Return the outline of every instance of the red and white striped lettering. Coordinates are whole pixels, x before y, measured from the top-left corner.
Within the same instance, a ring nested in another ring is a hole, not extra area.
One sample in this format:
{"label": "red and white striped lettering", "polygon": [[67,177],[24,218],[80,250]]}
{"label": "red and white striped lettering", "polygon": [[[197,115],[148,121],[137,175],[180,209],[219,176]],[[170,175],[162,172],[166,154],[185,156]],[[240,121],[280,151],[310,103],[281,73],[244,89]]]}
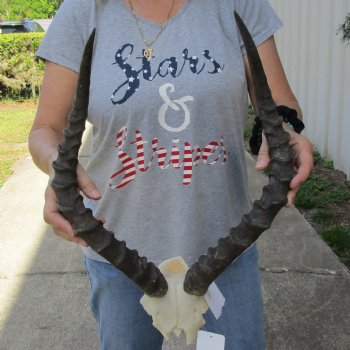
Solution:
{"label": "red and white striped lettering", "polygon": [[148,142],[143,140],[141,132],[138,130],[135,131],[136,136],[136,140],[130,143],[132,144],[136,144],[136,158],[138,166],[138,169],[142,172],[143,172],[147,171],[151,164],[153,160],[153,154],[147,166],[145,166],[144,151],[144,144],[147,144]]}
{"label": "red and white striped lettering", "polygon": [[[118,154],[118,158],[119,158],[123,166],[123,168],[119,171],[111,176],[109,184],[112,189],[121,188],[125,186],[135,179],[136,175],[136,171],[135,162],[131,157],[124,152],[120,150],[119,150]],[[114,185],[114,179],[118,177],[119,175],[124,173],[122,180],[119,185]]]}
{"label": "red and white striped lettering", "polygon": [[193,152],[191,146],[188,142],[185,142],[184,145],[184,152],[183,169],[184,167],[183,174],[183,185],[188,185],[191,183],[192,175],[193,162],[192,157]]}
{"label": "red and white striped lettering", "polygon": [[170,162],[169,161],[166,165],[165,162],[165,161],[167,154],[167,150],[163,147],[162,146],[159,150],[158,147],[158,139],[156,138],[155,137],[152,141],[152,148],[154,156],[156,153],[157,155],[157,157],[158,167],[163,170],[167,168],[170,164]]}
{"label": "red and white striped lettering", "polygon": [[221,146],[221,150],[220,154],[223,154],[223,163],[226,163],[228,159],[228,154],[224,144],[224,139],[225,138],[221,137],[220,142]]}
{"label": "red and white striped lettering", "polygon": [[209,161],[208,158],[217,151],[219,143],[215,141],[211,141],[203,150],[202,157],[203,163],[211,165],[217,163],[220,157],[220,153],[215,160]]}
{"label": "red and white striped lettering", "polygon": [[[194,166],[198,166],[201,158],[204,164],[213,165],[222,160],[221,164],[226,163],[228,159],[228,153],[225,147],[223,137],[220,138],[220,144],[216,141],[212,141],[202,149],[197,144],[193,149],[188,141],[184,141],[183,146],[183,152],[178,145],[181,141],[177,138],[172,140],[173,145],[171,146],[170,159],[166,161],[168,151],[163,147],[158,148],[158,139],[153,137],[151,146],[152,150],[152,155],[147,165],[145,163],[145,146],[148,142],[143,140],[141,132],[137,129],[135,132],[136,139],[129,144],[136,145],[136,155],[134,159],[122,150],[126,142],[128,130],[124,125],[117,134],[117,139],[118,159],[120,160],[122,167],[119,171],[113,174],[110,178],[109,184],[112,189],[119,189],[127,185],[136,178],[137,169],[142,173],[146,172],[151,166],[155,157],[157,157],[157,165],[159,169],[163,170],[167,169],[171,164],[174,169],[183,168],[183,176],[182,185],[190,185],[192,181]],[[121,180],[117,181],[120,176],[123,176]],[[181,158],[181,151],[183,153]]]}
{"label": "red and white striped lettering", "polygon": [[178,146],[174,146],[174,144],[171,149],[171,155],[170,162],[175,169],[179,169],[181,165],[180,162],[180,151]]}

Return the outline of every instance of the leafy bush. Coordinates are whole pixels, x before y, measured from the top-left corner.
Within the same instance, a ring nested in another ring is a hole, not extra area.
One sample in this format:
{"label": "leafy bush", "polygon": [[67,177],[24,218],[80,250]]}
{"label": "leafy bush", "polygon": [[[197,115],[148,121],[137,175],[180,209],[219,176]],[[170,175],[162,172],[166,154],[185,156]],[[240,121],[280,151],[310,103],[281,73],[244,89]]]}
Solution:
{"label": "leafy bush", "polygon": [[321,234],[322,236],[344,263],[349,262],[350,260],[350,225],[337,225],[335,226],[328,227],[321,230]]}
{"label": "leafy bush", "polygon": [[44,33],[18,33],[14,34],[0,35],[0,99],[5,97],[18,98],[25,98],[34,97],[38,94],[42,79],[44,63],[36,58],[35,53],[43,37]]}
{"label": "leafy bush", "polygon": [[5,1],[0,1],[0,17],[4,20],[19,20],[25,18],[34,18],[38,19],[49,18],[53,16],[62,2],[62,0],[9,0]]}

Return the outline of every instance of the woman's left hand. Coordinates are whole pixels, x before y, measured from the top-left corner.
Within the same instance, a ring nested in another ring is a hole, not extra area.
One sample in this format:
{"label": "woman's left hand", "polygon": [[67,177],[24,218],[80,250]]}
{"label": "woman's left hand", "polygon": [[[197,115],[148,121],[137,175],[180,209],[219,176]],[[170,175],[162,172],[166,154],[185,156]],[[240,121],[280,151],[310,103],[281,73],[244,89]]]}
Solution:
{"label": "woman's left hand", "polygon": [[[309,176],[313,167],[313,149],[312,145],[308,139],[304,136],[295,132],[285,124],[283,124],[284,130],[290,134],[290,141],[289,143],[292,148],[294,152],[294,161],[296,172],[295,177],[291,180],[290,187],[291,189],[288,193],[288,201],[285,207],[290,207],[293,203],[299,186],[308,179]],[[263,134],[262,141],[256,164],[256,170],[260,172],[265,171],[268,167],[270,162],[270,158],[268,152],[268,146],[266,138]]]}

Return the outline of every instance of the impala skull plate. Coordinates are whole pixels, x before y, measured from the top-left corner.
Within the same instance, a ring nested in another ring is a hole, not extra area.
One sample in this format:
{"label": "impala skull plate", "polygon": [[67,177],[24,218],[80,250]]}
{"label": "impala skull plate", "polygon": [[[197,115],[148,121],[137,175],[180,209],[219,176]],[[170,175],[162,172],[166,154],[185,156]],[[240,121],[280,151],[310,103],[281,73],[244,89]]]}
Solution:
{"label": "impala skull plate", "polygon": [[176,258],[172,258],[161,263],[158,267],[166,279],[169,287],[167,294],[163,298],[152,297],[145,295],[141,298],[141,303],[148,314],[152,316],[153,320],[153,324],[162,334],[167,341],[172,331],[178,336],[184,331],[187,344],[191,344],[196,340],[197,332],[205,323],[203,316],[209,308],[203,296],[197,296],[186,293],[183,288],[183,283],[188,267],[185,262],[180,256]]}

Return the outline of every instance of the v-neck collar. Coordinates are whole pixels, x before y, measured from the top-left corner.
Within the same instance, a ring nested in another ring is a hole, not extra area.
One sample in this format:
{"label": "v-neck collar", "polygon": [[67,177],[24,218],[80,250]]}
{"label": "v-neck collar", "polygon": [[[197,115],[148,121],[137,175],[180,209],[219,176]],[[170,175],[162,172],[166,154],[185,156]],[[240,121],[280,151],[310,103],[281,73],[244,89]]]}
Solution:
{"label": "v-neck collar", "polygon": [[[169,19],[168,24],[175,22],[178,18],[182,16],[183,14],[187,9],[191,1],[192,0],[185,0],[184,4],[182,6],[176,14]],[[150,26],[156,27],[160,28],[161,24],[162,23],[155,22],[145,17],[136,14],[136,16],[140,22],[141,22]],[[118,0],[119,5],[120,4],[124,11],[128,12],[131,17],[133,16],[131,10],[123,0]]]}

